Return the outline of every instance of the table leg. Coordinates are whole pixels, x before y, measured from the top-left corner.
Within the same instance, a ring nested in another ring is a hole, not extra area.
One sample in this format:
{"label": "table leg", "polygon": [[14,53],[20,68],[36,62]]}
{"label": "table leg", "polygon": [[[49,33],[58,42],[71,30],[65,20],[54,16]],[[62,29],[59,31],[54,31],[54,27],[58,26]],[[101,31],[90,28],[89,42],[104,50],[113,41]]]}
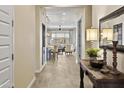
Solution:
{"label": "table leg", "polygon": [[80,66],[80,88],[84,88],[84,81],[83,83],[84,76],[84,72]]}
{"label": "table leg", "polygon": [[95,88],[95,85],[93,85],[93,88]]}

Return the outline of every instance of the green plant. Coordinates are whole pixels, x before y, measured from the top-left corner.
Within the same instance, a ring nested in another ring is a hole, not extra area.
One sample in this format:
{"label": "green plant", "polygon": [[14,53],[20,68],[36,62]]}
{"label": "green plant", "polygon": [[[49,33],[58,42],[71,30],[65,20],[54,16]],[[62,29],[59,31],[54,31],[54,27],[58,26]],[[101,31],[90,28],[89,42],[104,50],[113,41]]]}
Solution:
{"label": "green plant", "polygon": [[98,52],[101,50],[97,48],[90,48],[86,50],[86,54],[87,53],[89,57],[97,57],[98,56]]}

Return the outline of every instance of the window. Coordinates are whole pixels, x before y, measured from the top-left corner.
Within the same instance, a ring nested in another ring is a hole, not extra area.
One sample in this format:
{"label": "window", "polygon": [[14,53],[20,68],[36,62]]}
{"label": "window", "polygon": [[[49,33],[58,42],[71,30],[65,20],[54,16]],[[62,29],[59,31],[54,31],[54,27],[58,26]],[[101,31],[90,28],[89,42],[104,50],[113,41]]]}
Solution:
{"label": "window", "polygon": [[56,32],[58,33],[52,33],[52,38],[69,38],[69,33],[66,33],[62,32],[64,33],[60,32],[62,33],[58,32],[60,33]]}

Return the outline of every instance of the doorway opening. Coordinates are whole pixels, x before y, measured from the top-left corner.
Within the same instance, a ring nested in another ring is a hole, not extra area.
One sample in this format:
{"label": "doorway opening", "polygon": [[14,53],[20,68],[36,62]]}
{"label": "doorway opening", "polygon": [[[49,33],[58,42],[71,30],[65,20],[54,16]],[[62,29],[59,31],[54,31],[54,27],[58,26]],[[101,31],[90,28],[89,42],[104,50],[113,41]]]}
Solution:
{"label": "doorway opening", "polygon": [[[73,55],[76,59],[76,61],[74,62],[78,63],[79,61],[78,59],[80,58],[81,60],[82,54],[81,56],[82,51],[85,52],[82,49],[82,39],[81,35],[82,27],[81,28],[82,24],[81,21],[83,20],[82,16],[84,16],[82,12],[83,12],[83,7],[71,7],[54,7],[48,6],[46,7],[42,7],[42,16],[43,17],[40,19],[44,21],[42,21],[42,55],[42,64],[50,62],[51,60],[56,62],[59,58],[59,55]],[[78,22],[80,19],[80,23]],[[42,18],[44,18],[46,19],[42,19]],[[80,52],[80,56],[79,54]]]}
{"label": "doorway opening", "polygon": [[[37,78],[43,83],[37,84],[38,80],[34,86],[32,87],[79,87],[80,85],[80,69],[79,64],[78,64],[82,56],[82,51],[85,52],[82,48],[82,47],[86,45],[81,43],[86,39],[80,34],[85,34],[85,31],[82,32],[82,27],[84,31],[84,29],[82,26],[84,16],[82,12],[83,12],[83,7],[69,7],[54,7],[49,6],[45,7],[41,7],[42,12],[41,15],[41,23],[40,23],[42,27],[41,35],[40,35],[42,39],[42,66],[45,62],[45,67],[44,69]],[[59,83],[59,84],[57,83],[58,81]],[[66,78],[68,77],[69,79]],[[75,80],[77,81],[72,81]],[[62,83],[65,82],[67,83]]]}

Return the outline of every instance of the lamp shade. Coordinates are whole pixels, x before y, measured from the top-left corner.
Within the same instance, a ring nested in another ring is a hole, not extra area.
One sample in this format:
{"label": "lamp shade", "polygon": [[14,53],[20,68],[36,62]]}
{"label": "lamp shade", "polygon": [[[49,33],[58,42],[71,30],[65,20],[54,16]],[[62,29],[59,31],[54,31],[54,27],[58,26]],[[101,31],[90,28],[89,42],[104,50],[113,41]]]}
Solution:
{"label": "lamp shade", "polygon": [[92,28],[93,29],[88,29],[86,30],[86,34],[87,38],[86,36],[87,41],[92,41],[97,40],[98,29]]}
{"label": "lamp shade", "polygon": [[113,40],[113,29],[109,28],[105,28],[103,29],[102,30],[102,34],[103,38],[107,38],[107,40]]}

